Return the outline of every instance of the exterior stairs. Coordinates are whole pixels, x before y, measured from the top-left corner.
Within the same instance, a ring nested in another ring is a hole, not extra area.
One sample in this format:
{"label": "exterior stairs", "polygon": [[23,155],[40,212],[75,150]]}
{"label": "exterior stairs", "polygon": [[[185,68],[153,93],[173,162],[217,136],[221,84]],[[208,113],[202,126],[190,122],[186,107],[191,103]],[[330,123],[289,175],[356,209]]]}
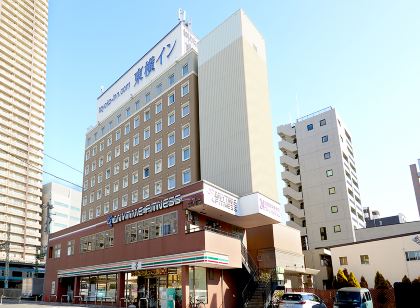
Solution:
{"label": "exterior stairs", "polygon": [[264,292],[266,292],[266,284],[262,283],[259,283],[252,297],[248,302],[246,306],[246,308],[264,308]]}

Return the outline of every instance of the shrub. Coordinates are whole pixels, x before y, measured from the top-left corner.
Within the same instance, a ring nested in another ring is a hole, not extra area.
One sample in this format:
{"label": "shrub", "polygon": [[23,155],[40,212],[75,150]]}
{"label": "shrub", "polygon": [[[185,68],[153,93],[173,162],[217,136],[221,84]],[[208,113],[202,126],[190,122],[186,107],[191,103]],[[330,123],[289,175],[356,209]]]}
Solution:
{"label": "shrub", "polygon": [[348,285],[351,287],[355,287],[360,288],[361,286],[354,274],[353,272],[350,272],[348,281]]}
{"label": "shrub", "polygon": [[363,288],[368,288],[368,284],[364,276],[361,276],[360,282],[360,286]]}
{"label": "shrub", "polygon": [[404,276],[402,279],[402,283],[406,285],[411,285],[411,282],[409,278],[405,275]]}

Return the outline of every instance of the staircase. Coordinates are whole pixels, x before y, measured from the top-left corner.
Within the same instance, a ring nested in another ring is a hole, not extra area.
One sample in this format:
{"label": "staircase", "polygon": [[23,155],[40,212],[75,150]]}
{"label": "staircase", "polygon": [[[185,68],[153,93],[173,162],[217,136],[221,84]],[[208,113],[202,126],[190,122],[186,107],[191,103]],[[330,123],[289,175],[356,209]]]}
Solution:
{"label": "staircase", "polygon": [[248,308],[261,308],[265,307],[265,302],[266,284],[264,283],[259,283],[256,289],[251,298],[248,302],[246,306]]}

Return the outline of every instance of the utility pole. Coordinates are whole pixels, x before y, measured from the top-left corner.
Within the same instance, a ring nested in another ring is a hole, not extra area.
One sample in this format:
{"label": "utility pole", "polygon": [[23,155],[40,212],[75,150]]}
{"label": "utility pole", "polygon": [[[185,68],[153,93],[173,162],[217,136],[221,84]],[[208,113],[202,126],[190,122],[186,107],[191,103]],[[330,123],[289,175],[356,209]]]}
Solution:
{"label": "utility pole", "polygon": [[5,275],[4,284],[4,288],[7,289],[8,289],[9,276],[9,264],[10,258],[9,260],[10,242],[10,223],[6,222],[7,227],[6,240],[5,242],[0,243],[0,250],[4,250],[6,254],[5,263],[5,272],[4,277]]}

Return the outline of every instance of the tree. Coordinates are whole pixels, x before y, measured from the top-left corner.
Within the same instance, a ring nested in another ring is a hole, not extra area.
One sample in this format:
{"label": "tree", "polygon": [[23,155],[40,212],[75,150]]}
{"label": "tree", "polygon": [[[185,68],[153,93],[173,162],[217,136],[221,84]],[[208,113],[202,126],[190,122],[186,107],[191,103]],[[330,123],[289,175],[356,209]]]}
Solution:
{"label": "tree", "polygon": [[402,279],[402,283],[406,285],[411,285],[411,282],[409,278],[405,275],[404,276]]}
{"label": "tree", "polygon": [[415,286],[419,286],[420,284],[420,276],[418,277],[414,279],[413,278],[412,285]]}
{"label": "tree", "polygon": [[361,288],[361,286],[354,274],[353,272],[350,272],[348,282],[348,284],[350,287],[354,287]]}
{"label": "tree", "polygon": [[349,286],[348,281],[348,279],[345,274],[343,270],[339,269],[336,276],[337,278],[337,289],[344,287],[345,287]]}
{"label": "tree", "polygon": [[368,284],[364,276],[361,276],[360,282],[360,286],[363,288],[368,288]]}
{"label": "tree", "polygon": [[390,285],[389,280],[387,284],[387,282],[383,276],[378,270],[375,276],[374,283],[375,281],[375,289],[388,289]]}
{"label": "tree", "polygon": [[343,271],[343,272],[345,276],[347,279],[348,281],[350,277],[350,275],[347,269],[345,267]]}

